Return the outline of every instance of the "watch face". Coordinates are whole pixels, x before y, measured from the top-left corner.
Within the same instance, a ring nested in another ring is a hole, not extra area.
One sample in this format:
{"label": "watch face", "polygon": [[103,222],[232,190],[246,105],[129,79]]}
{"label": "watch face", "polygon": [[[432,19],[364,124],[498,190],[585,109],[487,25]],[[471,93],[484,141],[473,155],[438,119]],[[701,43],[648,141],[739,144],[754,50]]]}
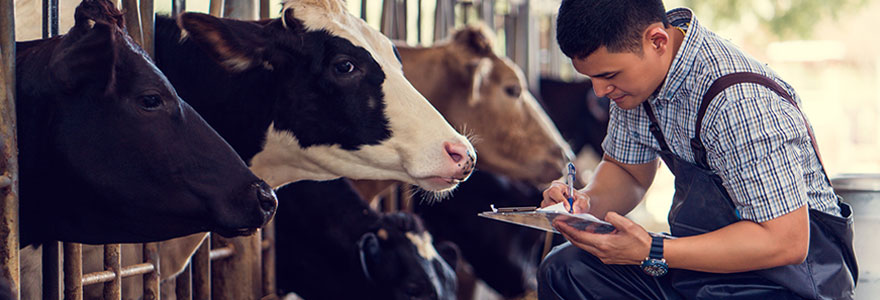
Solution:
{"label": "watch face", "polygon": [[641,266],[644,272],[649,275],[655,277],[664,275],[668,272],[668,267],[664,259],[649,259],[644,260]]}

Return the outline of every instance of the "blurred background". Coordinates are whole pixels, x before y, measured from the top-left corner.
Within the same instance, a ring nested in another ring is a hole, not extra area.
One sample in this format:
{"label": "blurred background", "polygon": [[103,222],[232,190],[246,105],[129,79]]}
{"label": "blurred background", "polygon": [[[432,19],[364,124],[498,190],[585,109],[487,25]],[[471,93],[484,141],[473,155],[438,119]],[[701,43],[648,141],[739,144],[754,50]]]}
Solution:
{"label": "blurred background", "polygon": [[[880,41],[872,31],[880,27],[880,0],[666,0],[666,8],[691,7],[704,26],[727,38],[761,61],[765,62],[796,88],[803,102],[802,109],[812,123],[828,174],[835,177],[851,173],[880,173]],[[350,0],[346,2],[351,13],[364,19],[372,26],[394,39],[403,40],[412,45],[430,45],[458,26],[474,22],[484,22],[497,33],[495,50],[509,57],[523,69],[533,93],[539,95],[539,78],[551,78],[569,81],[583,81],[589,79],[576,74],[555,43],[555,16],[560,0],[503,0],[497,1],[475,0]],[[648,195],[647,200],[628,216],[653,231],[668,231],[666,219],[673,192],[673,178],[663,166]],[[16,0],[16,40],[38,39],[42,36],[41,1]],[[263,17],[277,17],[281,7],[280,1],[272,0],[266,13],[262,15],[252,9],[245,11],[238,7],[224,7],[224,15],[248,19]],[[79,0],[60,0],[59,27],[62,34],[73,24],[72,10]],[[185,11],[207,12],[211,10],[209,0],[187,0]],[[587,150],[579,154],[581,170],[586,170],[596,163],[596,154]],[[162,14],[171,14],[172,0],[155,1],[155,10]],[[580,172],[585,181],[590,172]]]}

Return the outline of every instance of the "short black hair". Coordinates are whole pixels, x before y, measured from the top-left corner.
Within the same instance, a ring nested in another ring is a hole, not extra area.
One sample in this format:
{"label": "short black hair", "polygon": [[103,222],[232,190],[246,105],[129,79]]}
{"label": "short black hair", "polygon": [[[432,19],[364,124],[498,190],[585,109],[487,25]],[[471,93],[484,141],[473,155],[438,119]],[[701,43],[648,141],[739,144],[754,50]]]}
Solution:
{"label": "short black hair", "polygon": [[557,26],[557,41],[563,53],[570,58],[585,58],[602,46],[607,47],[610,52],[618,52],[629,51],[641,53],[641,35],[648,25],[661,21],[665,27],[669,25],[662,0],[563,0],[558,11]]}

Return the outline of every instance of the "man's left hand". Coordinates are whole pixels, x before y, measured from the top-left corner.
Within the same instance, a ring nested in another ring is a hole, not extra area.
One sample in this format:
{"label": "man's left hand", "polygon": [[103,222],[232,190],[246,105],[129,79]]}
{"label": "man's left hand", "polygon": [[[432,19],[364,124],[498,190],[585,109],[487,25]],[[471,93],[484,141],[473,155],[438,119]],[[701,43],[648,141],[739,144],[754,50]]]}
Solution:
{"label": "man's left hand", "polygon": [[553,225],[564,237],[574,245],[594,255],[606,264],[615,264],[638,265],[649,255],[651,243],[651,237],[644,228],[628,219],[614,212],[608,212],[604,220],[615,226],[616,230],[609,234],[598,234],[576,229],[562,222],[556,221]]}

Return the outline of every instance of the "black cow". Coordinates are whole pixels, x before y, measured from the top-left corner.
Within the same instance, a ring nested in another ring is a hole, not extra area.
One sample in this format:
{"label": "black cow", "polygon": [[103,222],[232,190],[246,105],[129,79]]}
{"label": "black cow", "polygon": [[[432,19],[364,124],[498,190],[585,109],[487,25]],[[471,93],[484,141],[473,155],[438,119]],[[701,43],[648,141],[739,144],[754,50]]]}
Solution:
{"label": "black cow", "polygon": [[[497,207],[520,206],[538,206],[542,198],[542,191],[528,184],[478,170],[474,172],[469,180],[461,185],[450,198],[438,203],[419,202],[414,209],[417,214],[422,217],[429,230],[437,241],[450,241],[458,245],[463,259],[471,265],[476,276],[504,297],[509,298],[520,297],[527,293],[536,289],[536,270],[541,258],[545,233],[538,230],[479,217],[478,213],[490,210],[491,203]],[[562,242],[561,236],[556,236],[555,243]]]}
{"label": "black cow", "polygon": [[412,214],[400,213],[382,215],[371,210],[344,178],[328,182],[300,181],[283,186],[276,191],[282,202],[276,220],[276,245],[277,283],[279,291],[283,293],[294,292],[306,299],[455,299],[456,279],[453,269],[458,253],[448,245],[438,246],[443,258],[438,253],[432,245],[432,237],[423,227],[420,220]]}
{"label": "black cow", "polygon": [[604,152],[601,147],[607,130],[609,107],[610,100],[605,97],[597,97],[592,88],[592,84],[589,80],[569,82],[548,78],[540,78],[539,83],[541,101],[545,109],[563,136],[569,143],[576,154],[584,147],[589,146],[600,158]]}
{"label": "black cow", "polygon": [[366,179],[396,179],[437,191],[451,189],[468,176],[474,165],[475,153],[470,143],[453,129],[443,118],[403,77],[400,64],[389,40],[346,11],[339,0],[290,2],[285,6],[283,18],[253,22],[216,18],[205,14],[188,13],[181,16],[179,23],[187,34],[183,35],[175,20],[159,16],[156,21],[156,44],[158,65],[182,95],[250,164],[255,173],[275,187],[293,181],[305,179],[324,180],[342,176]]}
{"label": "black cow", "polygon": [[209,230],[229,236],[247,234],[266,223],[275,211],[276,199],[268,185],[251,173],[234,151],[202,119],[193,109],[180,99],[167,80],[124,31],[122,15],[112,2],[103,0],[84,0],[75,11],[75,25],[68,34],[54,38],[17,44],[17,113],[19,146],[21,213],[21,246],[51,240],[93,243],[154,241]]}

